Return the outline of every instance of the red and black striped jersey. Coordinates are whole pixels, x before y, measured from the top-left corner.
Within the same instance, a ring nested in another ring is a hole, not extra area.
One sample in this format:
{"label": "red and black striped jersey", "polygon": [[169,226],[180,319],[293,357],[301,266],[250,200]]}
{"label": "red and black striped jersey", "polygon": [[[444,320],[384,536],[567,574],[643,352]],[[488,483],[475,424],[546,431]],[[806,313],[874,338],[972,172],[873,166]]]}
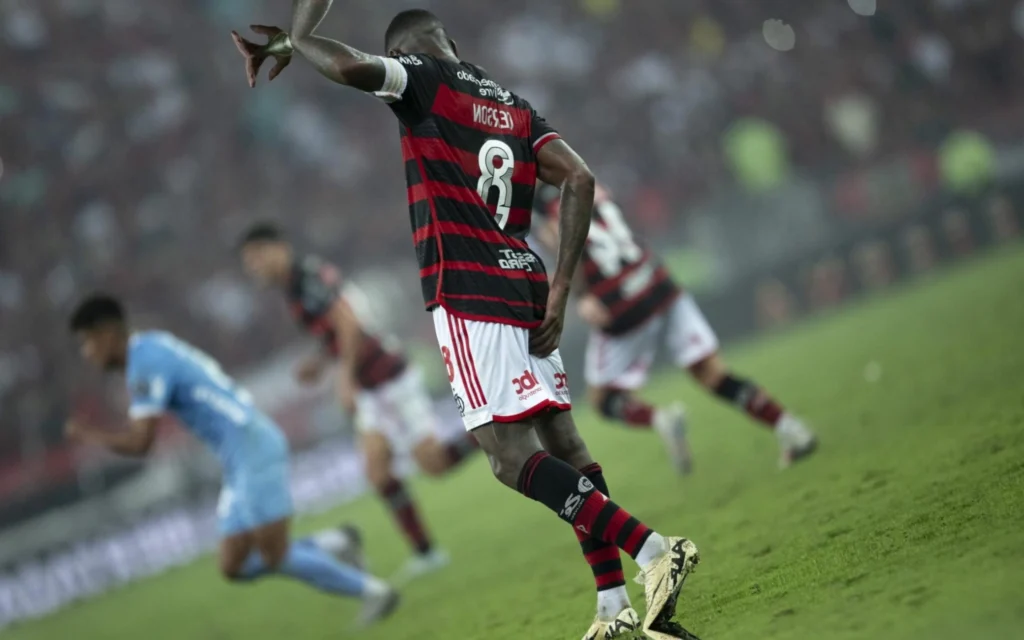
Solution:
{"label": "red and black striped jersey", "polygon": [[524,242],[530,227],[537,170],[537,152],[558,135],[528,102],[498,85],[482,69],[468,63],[445,60],[426,55],[399,56],[389,69],[388,91],[379,92],[399,119],[413,237],[420,270],[422,293],[428,310],[440,305],[456,317],[533,328],[543,320],[549,285],[542,260]]}
{"label": "red and black striped jersey", "polygon": [[[340,342],[329,314],[335,302],[341,295],[341,278],[338,270],[328,263],[314,256],[306,256],[295,261],[287,292],[290,309],[293,315],[307,332],[321,339],[324,345],[333,355],[338,356],[344,347]],[[356,376],[358,382],[363,389],[372,389],[399,376],[408,365],[404,353],[386,348],[378,337],[364,331]]]}
{"label": "red and black striped jersey", "polygon": [[[635,240],[619,208],[603,187],[597,186],[594,210],[581,267],[584,273],[588,293],[599,298],[609,312],[612,321],[601,330],[610,335],[624,334],[637,327],[666,308],[679,295],[680,289],[656,255]],[[548,216],[557,217],[559,203],[557,189],[544,198],[543,207]]]}

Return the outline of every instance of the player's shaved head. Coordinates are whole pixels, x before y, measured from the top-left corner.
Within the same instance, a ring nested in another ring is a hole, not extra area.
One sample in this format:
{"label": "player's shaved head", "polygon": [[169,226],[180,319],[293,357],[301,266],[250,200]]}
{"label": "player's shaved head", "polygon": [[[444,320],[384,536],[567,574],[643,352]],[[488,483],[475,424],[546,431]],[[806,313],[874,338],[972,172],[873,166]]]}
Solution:
{"label": "player's shaved head", "polygon": [[389,55],[397,55],[415,53],[423,53],[444,56],[457,56],[456,44],[450,39],[444,26],[440,19],[429,11],[421,9],[412,9],[401,12],[395,16],[387,28],[385,36],[385,48]]}

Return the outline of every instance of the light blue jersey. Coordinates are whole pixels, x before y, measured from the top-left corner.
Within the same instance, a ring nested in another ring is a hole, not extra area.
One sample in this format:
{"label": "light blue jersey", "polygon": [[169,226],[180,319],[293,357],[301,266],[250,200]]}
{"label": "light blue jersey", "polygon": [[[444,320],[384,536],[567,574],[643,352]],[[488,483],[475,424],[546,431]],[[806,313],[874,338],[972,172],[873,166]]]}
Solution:
{"label": "light blue jersey", "polygon": [[173,415],[211,450],[223,465],[224,487],[218,509],[222,532],[229,535],[249,530],[290,515],[292,509],[288,483],[288,450],[286,438],[277,426],[254,406],[250,394],[235,383],[209,355],[166,332],[138,332],[131,337],[128,352],[126,380],[131,400],[129,412],[131,418],[138,419],[169,413]]}

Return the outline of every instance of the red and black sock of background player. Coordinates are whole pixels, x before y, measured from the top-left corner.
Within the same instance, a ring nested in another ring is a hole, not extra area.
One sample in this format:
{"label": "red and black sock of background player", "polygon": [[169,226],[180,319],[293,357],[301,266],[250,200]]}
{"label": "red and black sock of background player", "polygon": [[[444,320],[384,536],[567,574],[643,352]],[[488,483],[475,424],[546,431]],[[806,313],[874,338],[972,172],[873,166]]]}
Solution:
{"label": "red and black sock of background player", "polygon": [[[715,395],[744,412],[753,419],[773,429],[784,412],[783,407],[755,383],[728,373],[712,391]],[[628,391],[617,389],[611,389],[606,392],[600,408],[602,414],[609,418],[620,421],[629,426],[640,428],[650,428],[653,424],[656,409],[650,404],[634,396]]]}
{"label": "red and black sock of background player", "polygon": [[753,382],[728,373],[713,390],[717,396],[744,412],[753,419],[764,424],[770,428],[774,428],[785,411],[783,407]]}

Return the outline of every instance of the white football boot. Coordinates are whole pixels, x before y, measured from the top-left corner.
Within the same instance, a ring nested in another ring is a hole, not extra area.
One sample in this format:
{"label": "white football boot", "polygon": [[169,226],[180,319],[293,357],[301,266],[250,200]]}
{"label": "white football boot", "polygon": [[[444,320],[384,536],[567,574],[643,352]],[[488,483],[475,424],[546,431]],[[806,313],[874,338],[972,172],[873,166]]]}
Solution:
{"label": "white football boot", "polygon": [[597,616],[582,640],[609,640],[621,638],[635,638],[637,633],[641,631],[641,621],[636,611],[630,607],[626,607],[613,619],[607,621]]}
{"label": "white football boot", "polygon": [[652,640],[692,640],[693,636],[679,625],[673,621],[677,599],[687,576],[699,562],[699,553],[696,546],[689,540],[682,538],[666,538],[665,542],[667,549],[665,553],[644,567],[637,578],[637,582],[644,585],[647,608],[642,630]]}
{"label": "white football boot", "polygon": [[775,430],[780,449],[779,467],[783,469],[787,468],[796,462],[813,454],[817,448],[817,439],[813,432],[809,429],[797,418],[788,414],[783,414],[776,425]]}
{"label": "white football boot", "polygon": [[394,577],[394,581],[400,585],[406,584],[411,581],[442,569],[450,564],[450,556],[445,550],[435,548],[423,554],[416,554],[408,560]]}
{"label": "white football boot", "polygon": [[656,409],[653,418],[653,427],[662,438],[674,466],[679,473],[685,475],[692,471],[692,455],[687,438],[686,419],[685,409],[681,403],[676,403],[668,407]]}

